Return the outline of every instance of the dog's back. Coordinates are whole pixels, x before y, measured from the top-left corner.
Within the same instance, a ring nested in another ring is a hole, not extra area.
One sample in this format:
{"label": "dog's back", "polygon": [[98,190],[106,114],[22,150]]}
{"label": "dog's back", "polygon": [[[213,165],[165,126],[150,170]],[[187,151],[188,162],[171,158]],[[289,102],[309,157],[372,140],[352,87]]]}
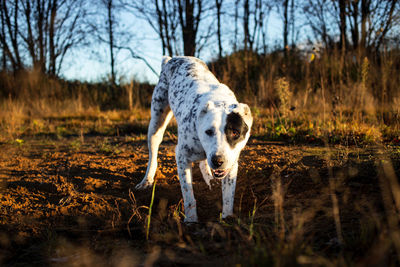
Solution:
{"label": "dog's back", "polygon": [[173,58],[163,58],[163,66],[161,74],[167,83],[168,98],[170,106],[179,124],[180,120],[189,120],[195,117],[198,107],[208,101],[212,94],[220,94],[220,101],[237,102],[231,90],[226,86],[220,83],[208,68],[206,64],[198,58],[192,57],[175,57]]}
{"label": "dog's back", "polygon": [[177,57],[171,58],[167,57],[163,57],[162,64],[162,74],[164,71],[169,80],[172,81],[175,85],[181,82],[189,83],[193,81],[203,81],[212,84],[219,84],[219,82],[213,74],[209,70],[206,64],[202,61],[194,57]]}

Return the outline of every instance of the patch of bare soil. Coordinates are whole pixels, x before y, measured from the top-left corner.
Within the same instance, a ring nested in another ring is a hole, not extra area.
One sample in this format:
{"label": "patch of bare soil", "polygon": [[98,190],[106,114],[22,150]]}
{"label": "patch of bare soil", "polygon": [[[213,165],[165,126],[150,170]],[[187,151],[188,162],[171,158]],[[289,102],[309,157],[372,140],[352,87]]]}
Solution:
{"label": "patch of bare soil", "polygon": [[[22,144],[0,144],[0,265],[71,265],[126,266],[122,264],[197,265],[217,264],[228,265],[236,263],[253,265],[276,262],[275,252],[288,255],[286,264],[307,259],[303,254],[332,258],[345,255],[360,262],[365,259],[374,242],[379,239],[377,226],[373,222],[363,223],[368,213],[371,220],[384,217],[384,210],[376,165],[377,155],[375,150],[337,147],[331,148],[288,145],[252,140],[242,153],[235,198],[235,217],[225,222],[219,222],[221,207],[221,191],[219,183],[214,181],[211,191],[203,180],[196,165],[194,169],[194,190],[197,201],[200,223],[196,225],[182,225],[182,199],[175,161],[174,142],[167,140],[161,145],[154,203],[147,242],[148,209],[151,199],[151,190],[135,191],[134,187],[143,177],[147,164],[147,149],[145,141],[119,137],[89,137],[79,141],[66,138],[59,140],[27,140]],[[279,242],[294,245],[293,249],[284,253],[277,248]],[[394,168],[397,173],[398,159],[392,158]]]}

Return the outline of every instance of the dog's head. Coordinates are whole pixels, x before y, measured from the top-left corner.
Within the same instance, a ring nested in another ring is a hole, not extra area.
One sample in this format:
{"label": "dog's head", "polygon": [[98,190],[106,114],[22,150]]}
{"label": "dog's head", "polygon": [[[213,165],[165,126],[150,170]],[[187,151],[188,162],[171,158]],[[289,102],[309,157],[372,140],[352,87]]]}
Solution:
{"label": "dog's head", "polygon": [[233,104],[226,108],[225,106],[216,104],[213,102],[209,101],[201,111],[198,118],[198,134],[199,138],[207,157],[208,164],[212,170],[212,174],[216,178],[222,179],[227,175],[234,164],[238,159],[239,155],[249,138],[250,134],[250,130],[253,120],[250,109],[245,103]]}

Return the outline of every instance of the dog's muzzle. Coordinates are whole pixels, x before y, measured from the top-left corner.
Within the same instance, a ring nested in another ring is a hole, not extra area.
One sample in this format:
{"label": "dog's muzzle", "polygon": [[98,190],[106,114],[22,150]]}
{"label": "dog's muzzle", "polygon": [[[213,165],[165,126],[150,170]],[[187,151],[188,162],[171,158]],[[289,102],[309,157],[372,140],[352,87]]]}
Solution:
{"label": "dog's muzzle", "polygon": [[225,160],[223,156],[217,155],[213,155],[211,159],[212,166],[211,170],[214,178],[221,179],[225,177],[229,172],[229,170],[228,169],[224,169],[220,168],[223,166]]}
{"label": "dog's muzzle", "polygon": [[223,179],[229,172],[229,170],[221,169],[211,169],[211,171],[213,175],[214,178],[219,179]]}

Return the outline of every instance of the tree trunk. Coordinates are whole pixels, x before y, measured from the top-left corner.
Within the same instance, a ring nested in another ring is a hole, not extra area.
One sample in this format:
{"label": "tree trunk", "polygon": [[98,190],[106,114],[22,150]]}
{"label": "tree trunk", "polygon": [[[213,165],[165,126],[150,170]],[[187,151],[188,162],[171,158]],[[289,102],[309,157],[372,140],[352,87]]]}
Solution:
{"label": "tree trunk", "polygon": [[185,13],[186,21],[185,26],[183,29],[184,52],[184,55],[189,56],[194,56],[195,52],[196,45],[195,41],[196,35],[194,31],[194,3],[189,1],[190,0],[186,0],[185,11],[186,9]]}
{"label": "tree trunk", "polygon": [[18,69],[22,69],[22,61],[19,52],[18,41],[19,27],[18,23],[19,19],[19,13],[18,15],[19,7],[19,1],[17,0],[15,0],[14,5],[14,28],[12,40],[15,53],[17,61],[17,67]]}
{"label": "tree trunk", "polygon": [[112,0],[108,0],[107,3],[108,26],[108,33],[109,41],[110,57],[111,77],[111,82],[114,86],[116,82],[115,67],[115,63],[114,48],[113,23],[112,12],[113,4]]}
{"label": "tree trunk", "polygon": [[[184,8],[182,5],[182,0],[178,0],[178,5],[180,22],[182,30],[184,51],[184,56],[194,56],[196,51],[196,37],[199,23],[201,18],[202,10],[202,0],[192,1],[188,0],[184,0]],[[194,14],[195,7],[195,3],[197,3],[197,14]]]}
{"label": "tree trunk", "polygon": [[367,21],[370,14],[370,4],[371,4],[369,0],[362,0],[361,3],[361,33],[360,48],[364,50],[367,46]]}
{"label": "tree trunk", "polygon": [[37,20],[38,40],[39,56],[38,61],[34,64],[34,68],[42,73],[45,73],[45,38],[44,34],[45,22],[45,0],[37,0]]}
{"label": "tree trunk", "polygon": [[51,6],[50,18],[49,31],[49,57],[50,55],[49,62],[49,74],[55,76],[56,74],[56,61],[55,42],[55,38],[54,34],[55,30],[55,20],[57,12],[57,0],[53,0]]}
{"label": "tree trunk", "polygon": [[284,0],[283,3],[283,10],[284,8],[283,15],[283,46],[285,58],[287,56],[288,44],[289,26],[289,0]]}
{"label": "tree trunk", "polygon": [[[158,0],[154,0],[154,3],[156,10],[158,25],[158,30],[159,36],[161,40],[162,48],[162,54],[165,55],[166,49],[166,47],[164,33],[163,27],[164,27],[163,19],[163,15],[159,7]],[[166,12],[165,8],[164,7],[164,12]],[[164,0],[163,2],[165,2]]]}
{"label": "tree trunk", "polygon": [[[18,23],[18,19],[19,1],[17,0],[14,3],[14,14],[12,14],[13,18],[13,22],[11,22],[10,11],[7,6],[7,0],[1,0],[1,18],[3,27],[4,35],[1,41],[4,50],[3,50],[10,60],[12,65],[13,71],[15,73],[21,69],[22,69],[22,62],[19,51],[18,42],[18,36],[19,32]],[[7,43],[7,39],[9,39],[11,44]]]}
{"label": "tree trunk", "polygon": [[29,53],[33,63],[34,63],[38,60],[37,59],[35,48],[35,45],[33,35],[32,25],[31,18],[32,11],[30,1],[26,1],[26,5],[24,7],[24,12],[26,21],[27,32],[26,41]]}
{"label": "tree trunk", "polygon": [[239,3],[240,0],[235,0],[235,13],[234,18],[235,22],[234,39],[233,50],[236,51],[237,51],[237,43],[238,29],[238,25]]}
{"label": "tree trunk", "polygon": [[290,26],[289,26],[291,34],[291,47],[294,48],[295,46],[295,40],[296,36],[295,29],[295,7],[294,0],[291,0],[290,7]]}
{"label": "tree trunk", "polygon": [[249,18],[250,14],[249,7],[249,0],[244,0],[244,6],[243,4],[244,11],[243,20],[244,38],[244,50],[247,51],[249,50],[249,29]]}
{"label": "tree trunk", "polygon": [[352,37],[353,44],[353,48],[355,51],[358,47],[359,43],[359,39],[358,20],[358,1],[354,1],[356,2],[352,2],[351,4],[353,8],[352,18],[353,22]]}
{"label": "tree trunk", "polygon": [[388,18],[386,22],[384,27],[381,32],[377,43],[375,47],[376,53],[379,54],[379,50],[387,33],[391,26],[393,21],[393,17],[396,5],[397,3],[398,5],[398,0],[392,0],[390,4],[390,8],[388,12]]}
{"label": "tree trunk", "polygon": [[163,0],[163,16],[164,14],[163,26],[165,31],[166,47],[170,56],[172,57],[173,55],[173,50],[171,41],[172,37],[169,31],[170,23],[171,25],[171,20],[168,13],[168,9],[166,4],[166,0]]}
{"label": "tree trunk", "polygon": [[340,26],[340,47],[343,52],[345,50],[347,45],[346,30],[346,0],[339,0],[339,8]]}
{"label": "tree trunk", "polygon": [[219,58],[222,58],[223,48],[222,49],[221,31],[221,9],[223,1],[224,0],[215,0],[217,15],[217,32],[218,42],[219,54]]}

